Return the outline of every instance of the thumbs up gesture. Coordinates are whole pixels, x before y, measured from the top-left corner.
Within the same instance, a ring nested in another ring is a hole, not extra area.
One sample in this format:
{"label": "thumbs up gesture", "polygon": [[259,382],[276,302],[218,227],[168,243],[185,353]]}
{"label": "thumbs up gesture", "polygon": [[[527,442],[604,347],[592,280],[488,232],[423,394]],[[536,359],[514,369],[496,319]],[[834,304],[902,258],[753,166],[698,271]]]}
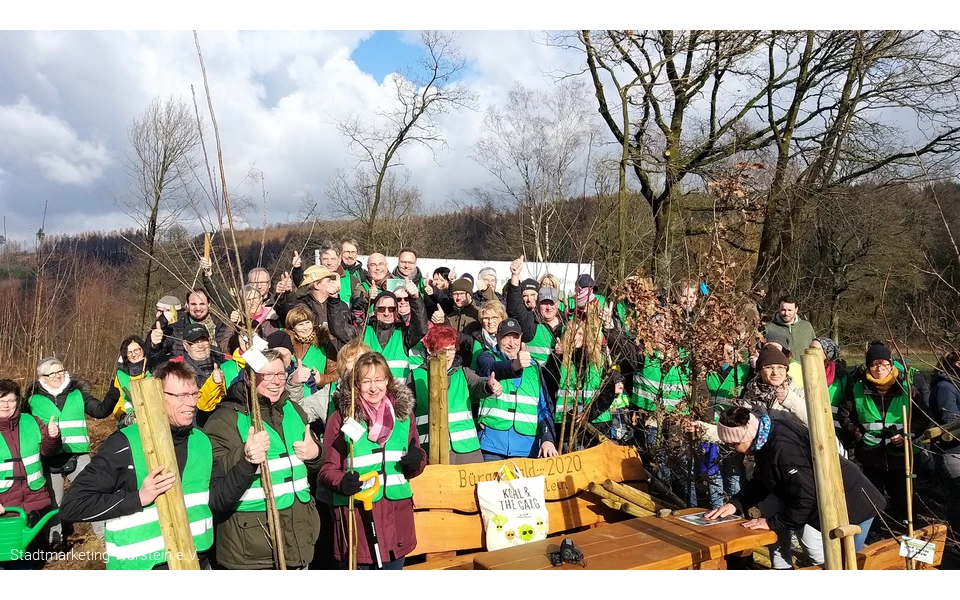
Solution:
{"label": "thumbs up gesture", "polygon": [[520,351],[518,354],[518,359],[522,368],[528,368],[532,363],[532,359],[530,354],[527,350],[525,343],[521,343]]}
{"label": "thumbs up gesture", "polygon": [[438,306],[436,311],[431,315],[431,321],[436,324],[442,324],[445,319],[445,314],[443,310]]}
{"label": "thumbs up gesture", "polygon": [[510,265],[510,271],[512,276],[518,278],[523,266],[526,258],[522,255],[521,256],[513,260]]}
{"label": "thumbs up gesture", "polygon": [[305,439],[301,442],[294,442],[293,446],[296,456],[302,460],[311,460],[317,458],[320,453],[319,448],[314,440],[308,424],[305,430]]}
{"label": "thumbs up gesture", "polygon": [[419,291],[416,285],[412,282],[409,279],[405,278],[405,285],[403,289],[405,290],[410,298],[419,298]]}
{"label": "thumbs up gesture", "polygon": [[235,324],[239,324],[241,320],[241,314],[239,311],[233,310],[230,315],[230,321]]}
{"label": "thumbs up gesture", "polygon": [[219,386],[224,384],[224,376],[222,371],[218,363],[214,363],[214,368],[213,372],[211,376],[215,384]]}
{"label": "thumbs up gesture", "polygon": [[287,272],[284,272],[279,279],[275,287],[275,293],[278,295],[291,291],[293,287],[291,278]]}
{"label": "thumbs up gesture", "polygon": [[492,372],[488,380],[487,387],[491,391],[493,395],[498,396],[502,393],[502,386],[499,381],[498,382],[494,374]]}
{"label": "thumbs up gesture", "polygon": [[159,320],[155,322],[154,328],[151,332],[150,338],[152,346],[158,346],[162,343],[164,336]]}
{"label": "thumbs up gesture", "polygon": [[294,251],[292,260],[291,264],[293,268],[297,268],[301,266],[302,262],[302,260],[300,256],[298,251]]}
{"label": "thumbs up gesture", "polygon": [[248,434],[244,449],[245,459],[252,464],[263,464],[266,460],[266,455],[270,445],[270,441],[269,434],[265,431],[255,432],[253,426],[249,426]]}
{"label": "thumbs up gesture", "polygon": [[50,420],[47,426],[48,433],[51,438],[56,438],[60,436],[60,430],[56,420],[56,416],[51,416]]}
{"label": "thumbs up gesture", "polygon": [[424,277],[424,292],[428,295],[432,296],[434,292],[433,288],[428,278]]}

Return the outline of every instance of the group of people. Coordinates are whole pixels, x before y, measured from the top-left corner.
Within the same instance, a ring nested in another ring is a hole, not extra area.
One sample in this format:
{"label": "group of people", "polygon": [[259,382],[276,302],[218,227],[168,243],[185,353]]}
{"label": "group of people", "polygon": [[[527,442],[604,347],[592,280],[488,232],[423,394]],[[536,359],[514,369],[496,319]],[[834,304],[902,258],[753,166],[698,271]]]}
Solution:
{"label": "group of people", "polygon": [[[384,255],[375,253],[361,266],[355,239],[322,243],[319,264],[305,267],[295,252],[289,269],[274,282],[266,269],[254,268],[237,295],[217,282],[210,261],[201,259],[202,285],[189,291],[185,313],[178,298],[164,295],[157,303],[156,320],[143,338],[131,334],[120,345],[115,376],[101,402],[54,357],[37,365],[37,381],[22,394],[16,382],[0,379],[0,507],[21,507],[34,523],[56,506],[60,513],[38,544],[61,544],[72,523],[89,522],[105,543],[108,569],[165,568],[166,559],[155,501],[180,479],[199,561],[203,568],[264,569],[275,566],[261,475],[268,471],[280,518],[286,568],[342,568],[348,563],[348,497],[374,492],[372,511],[356,511],[358,568],[400,569],[417,543],[410,480],[425,470],[430,443],[447,443],[451,464],[557,456],[607,439],[639,446],[660,481],[691,505],[703,505],[712,519],[757,507],[763,516],[746,524],[779,532],[773,555],[774,568],[791,568],[791,536],[796,533],[812,562],[822,562],[803,382],[796,355],[811,347],[822,350],[836,426],[850,518],[862,526],[861,546],[875,516],[887,508],[902,510],[905,497],[903,406],[913,406],[911,431],[923,430],[928,416],[941,424],[960,418],[960,356],[946,357],[931,386],[919,372],[896,361],[882,342],[869,345],[862,366],[847,368],[834,341],[816,337],[794,297],[783,297],[771,322],[762,325],[754,302],[754,322],[738,335],[758,341],[748,354],[729,351],[725,366],[696,380],[690,349],[669,347],[670,303],[676,303],[688,324],[700,316],[705,284],[684,280],[650,321],[648,340],[638,340],[627,304],[607,302],[589,273],[578,276],[573,294],[566,298],[555,276],[521,280],[523,257],[514,260],[501,290],[494,268],[460,276],[446,267],[421,274],[415,250],[404,248],[392,273]],[[129,382],[151,376],[160,382],[178,464],[147,469]],[[430,440],[428,358],[439,357],[447,367],[448,440]],[[957,527],[960,443],[941,447],[937,464],[952,486],[950,525]],[[104,419],[114,414],[118,428],[91,457],[86,418]],[[0,568],[35,568],[37,561],[0,561]],[[671,439],[683,439],[688,452],[668,457]],[[710,399],[707,410],[688,401],[699,394]],[[251,402],[258,402],[262,428],[253,420]],[[751,456],[753,476],[746,480],[744,456]],[[267,350],[249,338],[248,322]]]}

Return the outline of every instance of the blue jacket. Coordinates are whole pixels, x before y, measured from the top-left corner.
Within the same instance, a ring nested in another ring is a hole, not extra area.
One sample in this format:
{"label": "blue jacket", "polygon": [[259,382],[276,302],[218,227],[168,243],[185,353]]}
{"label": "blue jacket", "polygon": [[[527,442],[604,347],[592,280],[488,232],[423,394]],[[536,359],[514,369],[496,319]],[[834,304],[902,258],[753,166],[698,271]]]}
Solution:
{"label": "blue jacket", "polygon": [[[960,419],[960,382],[960,378],[955,374],[938,371],[933,375],[930,401],[931,415],[938,424],[946,424]],[[947,444],[940,444],[940,450],[951,453],[960,453],[960,443],[954,442]]]}
{"label": "blue jacket", "polygon": [[[540,396],[538,404],[538,432],[536,436],[528,436],[520,434],[512,426],[509,430],[503,431],[487,428],[481,428],[478,435],[482,451],[512,457],[523,457],[536,458],[542,443],[546,441],[556,443],[553,424],[554,416],[553,402],[546,390],[541,371],[540,376]],[[488,377],[493,372],[499,381],[512,380],[514,385],[520,386],[522,371],[515,371],[511,360],[507,359],[497,347],[492,350],[481,353],[477,361],[477,374],[482,377]],[[539,366],[534,362],[535,367],[539,370]]]}

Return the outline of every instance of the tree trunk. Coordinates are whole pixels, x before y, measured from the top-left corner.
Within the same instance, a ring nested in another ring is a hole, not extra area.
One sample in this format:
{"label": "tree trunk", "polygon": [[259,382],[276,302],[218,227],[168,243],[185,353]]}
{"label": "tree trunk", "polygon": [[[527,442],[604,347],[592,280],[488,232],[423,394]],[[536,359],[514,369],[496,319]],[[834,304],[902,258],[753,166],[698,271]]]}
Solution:
{"label": "tree trunk", "polygon": [[148,253],[147,261],[141,319],[141,328],[146,328],[149,311],[149,301],[155,249],[158,221],[159,204],[161,195],[157,193],[151,212],[146,233],[147,255]]}

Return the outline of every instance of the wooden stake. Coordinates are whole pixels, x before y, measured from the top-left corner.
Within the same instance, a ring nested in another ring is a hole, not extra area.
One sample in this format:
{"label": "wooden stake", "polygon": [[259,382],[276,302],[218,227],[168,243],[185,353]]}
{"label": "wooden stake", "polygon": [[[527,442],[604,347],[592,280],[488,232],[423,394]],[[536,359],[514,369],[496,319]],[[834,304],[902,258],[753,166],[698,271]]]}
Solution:
{"label": "wooden stake", "polygon": [[[905,472],[906,484],[906,501],[907,535],[912,538],[914,534],[912,498],[913,494],[912,477],[912,440],[910,436],[910,424],[907,406],[902,406]],[[907,558],[907,570],[914,570],[916,565],[914,559]]]}
{"label": "wooden stake", "polygon": [[827,386],[822,351],[807,349],[802,356],[803,379],[806,401],[811,450],[816,487],[825,561],[824,566],[827,570],[843,570],[841,540],[831,537],[830,533],[837,528],[849,524],[835,431]]}
{"label": "wooden stake", "polygon": [[158,379],[146,378],[131,381],[130,390],[147,466],[150,471],[165,466],[165,473],[176,473],[176,482],[173,487],[157,497],[155,502],[167,555],[167,563],[170,570],[200,570],[199,563],[183,496],[182,481],[174,448],[169,422],[164,407],[162,384]]}
{"label": "wooden stake", "polygon": [[206,260],[210,260],[211,246],[211,240],[209,232],[205,232],[204,247],[204,257]]}
{"label": "wooden stake", "polygon": [[429,464],[449,464],[449,436],[448,413],[449,404],[447,396],[448,392],[448,381],[446,363],[446,352],[441,352],[427,358],[429,377],[429,422],[428,426],[429,436]]}
{"label": "wooden stake", "polygon": [[852,524],[839,527],[831,531],[831,537],[841,540],[843,552],[844,570],[858,570],[855,543],[855,536],[861,533],[861,528],[857,525]]}
{"label": "wooden stake", "polygon": [[603,488],[632,503],[648,511],[654,512],[660,508],[656,504],[650,496],[637,489],[607,479],[603,483]]}

